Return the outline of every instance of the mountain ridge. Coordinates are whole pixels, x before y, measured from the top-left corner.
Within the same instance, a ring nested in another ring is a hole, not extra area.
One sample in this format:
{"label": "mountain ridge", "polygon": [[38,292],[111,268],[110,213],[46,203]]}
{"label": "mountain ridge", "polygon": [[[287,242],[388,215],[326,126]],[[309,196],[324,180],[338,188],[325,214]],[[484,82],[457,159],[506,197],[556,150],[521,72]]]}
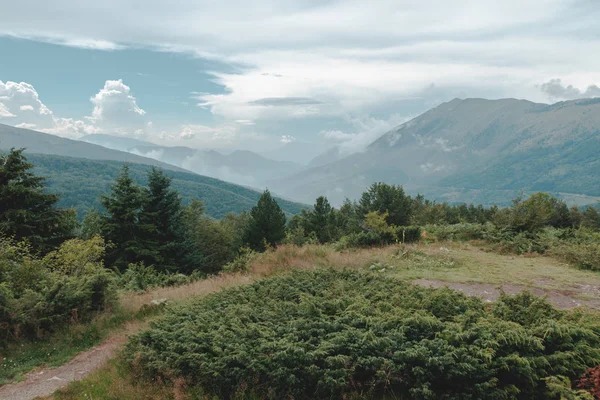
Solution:
{"label": "mountain ridge", "polygon": [[[363,152],[355,153],[340,160],[306,170],[273,183],[273,187],[281,194],[299,193],[298,200],[305,201],[324,193],[337,205],[346,197],[357,198],[366,185],[376,181],[403,185],[412,192],[425,189],[438,200],[472,201],[469,189],[488,191],[491,199],[494,190],[536,190],[541,188],[560,192],[600,196],[600,182],[595,182],[593,177],[597,176],[596,163],[585,165],[583,159],[576,159],[573,152],[577,149],[592,153],[600,150],[600,99],[588,99],[548,104],[515,99],[452,99],[389,131],[370,144]],[[465,196],[456,196],[456,190],[464,190]],[[519,160],[519,169],[511,168]],[[502,176],[502,185],[497,184]]]}

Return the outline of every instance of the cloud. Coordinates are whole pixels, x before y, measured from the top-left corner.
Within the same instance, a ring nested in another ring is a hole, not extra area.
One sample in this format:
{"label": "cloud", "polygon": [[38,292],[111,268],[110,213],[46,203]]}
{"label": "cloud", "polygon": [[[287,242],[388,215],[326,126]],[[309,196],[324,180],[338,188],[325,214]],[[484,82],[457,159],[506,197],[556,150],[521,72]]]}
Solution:
{"label": "cloud", "polygon": [[7,107],[2,103],[0,103],[0,117],[8,118],[9,117],[15,117],[15,115],[11,113]]}
{"label": "cloud", "polygon": [[91,98],[93,105],[90,116],[80,119],[69,117],[59,117],[42,102],[38,93],[31,84],[24,82],[0,82],[0,118],[10,118],[10,123],[18,127],[33,129],[65,137],[78,138],[84,135],[103,132],[118,133],[125,135],[146,135],[147,125],[144,120],[138,119],[146,113],[137,106],[136,99],[131,95],[129,87],[123,84],[122,80],[112,81],[108,80],[99,92]]}
{"label": "cloud", "polygon": [[297,97],[282,97],[280,98],[265,98],[254,100],[249,102],[249,104],[257,105],[278,107],[279,106],[295,106],[314,105],[322,103],[314,99],[309,98]]}
{"label": "cloud", "polygon": [[31,123],[21,123],[16,125],[17,128],[29,129],[33,129],[36,128],[36,125]]}
{"label": "cloud", "polygon": [[346,155],[361,151],[384,134],[409,119],[396,114],[385,120],[378,119],[371,117],[353,118],[349,118],[347,122],[352,126],[354,132],[345,132],[338,130],[324,130],[319,133],[328,142],[337,146],[342,155]]}
{"label": "cloud", "polygon": [[288,135],[282,135],[280,139],[280,142],[284,144],[288,144],[296,141],[296,139],[294,136]]}
{"label": "cloud", "polygon": [[130,87],[124,84],[121,78],[118,80],[107,80],[103,88],[94,96],[90,99],[94,106],[90,120],[96,123],[101,122],[107,123],[111,125],[116,125],[131,124],[135,120],[140,121],[139,117],[141,117],[147,113],[137,105],[136,99],[131,93]]}
{"label": "cloud", "polygon": [[81,120],[76,120],[72,118],[53,118],[54,125],[49,128],[40,128],[37,130],[47,133],[55,134],[55,135],[72,138],[78,138],[85,135],[98,133],[102,132],[102,129],[96,126],[87,123]]}
{"label": "cloud", "polygon": [[585,91],[583,91],[571,85],[567,86],[563,84],[561,79],[552,79],[540,85],[540,90],[552,99],[560,99],[567,100],[583,98],[600,97],[600,88],[596,85],[589,85]]}

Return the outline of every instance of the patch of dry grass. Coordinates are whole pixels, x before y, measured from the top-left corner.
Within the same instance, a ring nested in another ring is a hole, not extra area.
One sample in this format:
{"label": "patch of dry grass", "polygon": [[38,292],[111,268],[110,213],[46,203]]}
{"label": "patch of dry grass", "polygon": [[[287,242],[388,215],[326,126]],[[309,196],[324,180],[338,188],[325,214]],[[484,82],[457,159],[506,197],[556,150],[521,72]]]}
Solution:
{"label": "patch of dry grass", "polygon": [[375,263],[388,258],[397,250],[397,246],[390,246],[373,249],[358,249],[354,250],[336,251],[332,246],[309,245],[301,247],[290,245],[282,245],[276,249],[259,255],[254,259],[250,267],[252,275],[259,277],[266,277],[271,275],[296,269],[312,269],[322,267],[360,269],[365,268]]}
{"label": "patch of dry grass", "polygon": [[247,274],[223,274],[176,287],[166,287],[153,289],[143,293],[132,293],[134,292],[123,293],[120,298],[120,302],[123,308],[128,311],[136,312],[146,305],[151,304],[152,300],[162,299],[166,299],[170,301],[177,301],[186,300],[199,295],[204,295],[216,292],[225,288],[249,283],[253,281],[253,277]]}

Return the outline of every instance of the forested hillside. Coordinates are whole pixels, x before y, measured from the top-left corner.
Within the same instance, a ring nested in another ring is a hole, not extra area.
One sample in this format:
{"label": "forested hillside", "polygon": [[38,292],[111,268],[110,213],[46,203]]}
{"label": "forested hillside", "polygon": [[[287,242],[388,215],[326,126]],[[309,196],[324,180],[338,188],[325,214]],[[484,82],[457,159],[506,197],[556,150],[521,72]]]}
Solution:
{"label": "forested hillside", "polygon": [[[36,173],[48,178],[48,191],[60,194],[60,207],[75,207],[80,216],[91,207],[100,208],[100,195],[107,192],[120,171],[123,163],[116,161],[105,161],[37,154],[28,154],[28,158],[35,166]],[[207,214],[215,218],[220,218],[231,212],[238,213],[249,210],[255,205],[261,194],[257,191],[216,179],[187,172],[173,171],[167,171],[168,175],[173,178],[173,186],[180,194],[186,204],[193,198],[204,202]],[[144,184],[151,166],[140,164],[130,164],[131,175],[137,183]],[[277,201],[288,215],[299,213],[304,205],[281,199]]]}

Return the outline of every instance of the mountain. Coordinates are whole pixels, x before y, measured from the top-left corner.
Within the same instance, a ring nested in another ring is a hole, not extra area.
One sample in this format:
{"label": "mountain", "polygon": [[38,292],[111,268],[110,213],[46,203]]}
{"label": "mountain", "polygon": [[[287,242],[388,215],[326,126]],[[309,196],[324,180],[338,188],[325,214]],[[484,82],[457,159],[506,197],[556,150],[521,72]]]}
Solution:
{"label": "mountain", "polygon": [[127,151],[131,148],[135,146],[149,146],[147,147],[157,146],[149,142],[131,138],[124,137],[105,134],[91,134],[83,137],[78,140],[102,146],[110,149],[123,151]]}
{"label": "mountain", "polygon": [[588,196],[600,196],[600,160],[597,156],[600,150],[600,99],[575,100],[548,105],[513,99],[492,100],[476,99],[455,99],[437,107],[390,131],[368,146],[364,152],[353,154],[340,160],[312,168],[271,183],[271,187],[283,195],[296,194],[296,199],[310,203],[319,195],[325,194],[335,203],[340,203],[345,197],[357,198],[368,185],[377,181],[403,185],[411,193],[420,192],[439,200],[491,203],[505,203],[519,191],[548,191],[561,194],[565,197],[579,197],[592,201]]}
{"label": "mountain", "polygon": [[171,170],[184,171],[182,168],[152,159],[117,150],[110,149],[102,146],[81,141],[68,139],[53,135],[6,125],[0,124],[0,149],[21,148],[25,148],[27,153],[49,154],[63,156],[70,156],[95,160],[112,160],[122,162],[135,163],[151,165]]}
{"label": "mountain", "polygon": [[343,157],[339,147],[336,146],[329,149],[315,157],[307,164],[307,167],[310,168],[318,167],[326,164],[340,160]]}
{"label": "mountain", "polygon": [[126,150],[134,154],[159,160],[204,175],[251,187],[262,188],[266,187],[268,181],[295,173],[301,170],[304,166],[288,161],[277,161],[269,159],[251,151],[237,150],[229,154],[223,154],[214,150],[199,150],[180,146],[176,147],[137,145]]}
{"label": "mountain", "polygon": [[[43,154],[27,154],[28,160],[35,165],[35,173],[47,177],[48,191],[60,194],[60,207],[76,207],[80,218],[91,206],[100,209],[100,195],[107,193],[122,167],[122,162],[106,160],[95,160]],[[169,170],[165,171],[172,179],[172,185],[181,195],[186,204],[193,198],[204,201],[207,214],[215,218],[220,218],[231,212],[238,213],[249,210],[255,205],[261,194],[257,191],[212,178],[195,174],[190,172]],[[145,185],[150,165],[142,164],[129,164],[131,175],[138,184]],[[301,209],[307,206],[278,198],[275,199],[288,216],[299,213]]]}

